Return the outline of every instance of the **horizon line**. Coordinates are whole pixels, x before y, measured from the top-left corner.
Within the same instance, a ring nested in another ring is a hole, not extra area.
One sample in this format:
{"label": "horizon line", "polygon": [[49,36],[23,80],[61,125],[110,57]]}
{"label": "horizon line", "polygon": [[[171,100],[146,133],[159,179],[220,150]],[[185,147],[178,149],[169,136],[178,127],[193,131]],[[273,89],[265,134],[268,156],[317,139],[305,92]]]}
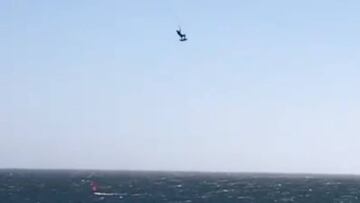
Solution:
{"label": "horizon line", "polygon": [[67,168],[25,168],[11,167],[1,168],[0,166],[0,171],[20,170],[27,171],[37,170],[40,171],[81,171],[114,172],[138,172],[161,173],[187,173],[210,174],[247,174],[270,175],[292,175],[297,176],[301,175],[308,176],[359,176],[360,178],[360,173],[330,173],[310,172],[282,172],[256,171],[252,172],[248,171],[223,171],[189,170],[168,170],[158,169],[160,170],[152,169],[100,169],[92,168],[94,169],[88,168],[73,168],[75,169]]}

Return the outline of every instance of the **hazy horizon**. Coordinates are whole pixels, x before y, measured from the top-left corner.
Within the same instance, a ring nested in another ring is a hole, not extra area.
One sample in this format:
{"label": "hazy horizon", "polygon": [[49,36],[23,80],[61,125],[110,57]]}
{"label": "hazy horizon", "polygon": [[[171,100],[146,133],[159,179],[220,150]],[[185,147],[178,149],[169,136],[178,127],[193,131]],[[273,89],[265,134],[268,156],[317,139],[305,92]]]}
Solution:
{"label": "hazy horizon", "polygon": [[106,172],[113,173],[111,172],[128,173],[126,172],[133,173],[182,173],[187,174],[191,173],[198,174],[227,174],[231,175],[232,174],[236,175],[237,174],[270,175],[279,176],[277,175],[302,176],[341,176],[360,177],[360,174],[354,173],[325,173],[317,172],[319,173],[303,172],[278,172],[274,171],[270,172],[264,171],[217,171],[206,170],[208,171],[200,170],[199,171],[193,170],[165,170],[147,169],[149,170],[143,169],[108,169],[86,168],[0,168],[0,171],[5,171],[9,172],[22,171],[61,171],[96,172]]}
{"label": "hazy horizon", "polygon": [[[0,168],[82,168],[136,170],[215,171],[348,174],[360,174],[360,163],[357,157],[360,152],[360,94],[358,90],[360,86],[360,27],[360,2],[352,0],[344,2],[329,0],[291,2],[283,0],[275,1],[192,1],[188,0],[150,1],[63,1],[55,2],[43,1],[4,0],[0,2],[0,144]],[[180,25],[190,40],[180,43],[175,31]]]}

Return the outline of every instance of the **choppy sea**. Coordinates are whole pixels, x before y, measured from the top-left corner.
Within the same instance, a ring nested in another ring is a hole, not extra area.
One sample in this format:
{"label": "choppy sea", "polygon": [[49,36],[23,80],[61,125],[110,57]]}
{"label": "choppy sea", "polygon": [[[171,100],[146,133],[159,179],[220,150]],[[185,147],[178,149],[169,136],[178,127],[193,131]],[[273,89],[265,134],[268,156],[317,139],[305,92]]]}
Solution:
{"label": "choppy sea", "polygon": [[[94,202],[105,203],[183,203],[275,203],[288,202],[311,203],[360,203],[360,176],[304,175],[235,173],[201,173],[179,172],[146,172],[124,171],[82,171],[60,170],[0,170],[0,203],[90,203]],[[97,191],[92,191],[91,184],[97,184]]]}

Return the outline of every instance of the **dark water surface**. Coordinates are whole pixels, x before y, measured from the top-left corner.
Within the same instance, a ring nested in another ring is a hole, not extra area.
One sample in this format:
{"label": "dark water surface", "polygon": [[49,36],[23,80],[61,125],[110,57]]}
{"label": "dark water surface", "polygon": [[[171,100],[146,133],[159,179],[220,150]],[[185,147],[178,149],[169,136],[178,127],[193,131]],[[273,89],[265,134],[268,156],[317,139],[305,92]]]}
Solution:
{"label": "dark water surface", "polygon": [[[349,203],[360,202],[360,177],[356,176],[285,175],[280,174],[204,173],[146,172],[130,172],[124,171],[120,172],[108,171],[73,171],[65,170],[61,171],[51,170],[0,170],[0,203],[88,203],[96,202],[109,203],[120,202],[135,203],[160,203],[164,202],[179,203],[198,203],[264,203],[287,202],[314,203]],[[90,181],[95,181],[99,189],[97,195],[91,192]]]}

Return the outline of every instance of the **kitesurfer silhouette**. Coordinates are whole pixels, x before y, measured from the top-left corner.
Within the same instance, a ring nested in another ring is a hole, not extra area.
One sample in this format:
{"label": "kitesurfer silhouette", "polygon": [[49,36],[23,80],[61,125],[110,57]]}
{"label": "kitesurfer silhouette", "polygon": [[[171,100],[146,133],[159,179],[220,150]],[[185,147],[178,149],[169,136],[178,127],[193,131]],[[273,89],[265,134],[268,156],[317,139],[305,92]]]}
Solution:
{"label": "kitesurfer silhouette", "polygon": [[179,30],[176,30],[177,33],[180,37],[180,41],[186,41],[187,40],[186,35],[181,32],[181,28],[177,29]]}

